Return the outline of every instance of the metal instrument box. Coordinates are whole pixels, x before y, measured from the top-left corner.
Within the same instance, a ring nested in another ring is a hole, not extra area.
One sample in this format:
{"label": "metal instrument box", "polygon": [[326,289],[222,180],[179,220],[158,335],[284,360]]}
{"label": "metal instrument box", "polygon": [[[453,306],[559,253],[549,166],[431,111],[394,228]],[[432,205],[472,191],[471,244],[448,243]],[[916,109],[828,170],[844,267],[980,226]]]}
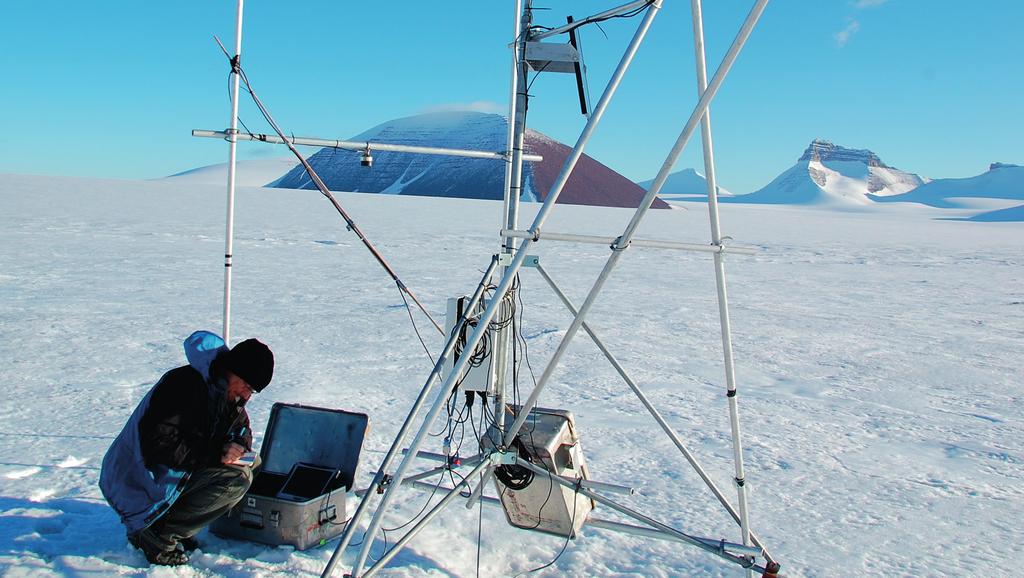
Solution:
{"label": "metal instrument box", "polygon": [[[448,298],[447,305],[445,329],[447,336],[452,334],[460,318],[465,315],[468,323],[463,327],[454,351],[446,360],[443,367],[443,379],[451,374],[454,366],[462,355],[468,354],[464,349],[468,335],[472,333],[481,314],[486,306],[486,302],[481,300],[474,311],[466,311],[471,299],[467,296],[456,298]],[[493,392],[495,375],[494,364],[489,352],[494,350],[494,346],[485,346],[483,340],[474,350],[470,357],[479,357],[476,366],[472,362],[466,368],[460,383],[461,390],[470,391]],[[496,340],[496,333],[489,330],[485,340]]]}
{"label": "metal instrument box", "polygon": [[[495,477],[497,490],[508,521],[512,526],[574,538],[596,504],[588,497],[556,483],[548,476],[535,474],[527,487],[516,490],[508,487]],[[520,447],[520,455],[527,454],[530,460],[556,475],[571,479],[589,479],[589,474],[572,413],[565,410],[533,408],[517,437]],[[493,447],[493,440],[500,440],[502,436],[492,428],[484,440],[484,445]],[[506,413],[506,428],[512,425],[512,413]],[[513,406],[510,411],[518,411],[519,407]]]}
{"label": "metal instrument box", "polygon": [[526,60],[529,67],[535,71],[554,72],[574,74],[576,70],[576,65],[582,61],[576,48],[570,44],[566,43],[543,42],[527,41],[526,46]]}
{"label": "metal instrument box", "polygon": [[210,531],[220,536],[253,541],[273,545],[289,544],[300,550],[319,545],[341,533],[347,518],[346,497],[354,482],[362,446],[368,427],[368,416],[364,414],[292,404],[275,403],[272,409],[260,452],[261,462],[249,491],[234,508],[210,526]]}

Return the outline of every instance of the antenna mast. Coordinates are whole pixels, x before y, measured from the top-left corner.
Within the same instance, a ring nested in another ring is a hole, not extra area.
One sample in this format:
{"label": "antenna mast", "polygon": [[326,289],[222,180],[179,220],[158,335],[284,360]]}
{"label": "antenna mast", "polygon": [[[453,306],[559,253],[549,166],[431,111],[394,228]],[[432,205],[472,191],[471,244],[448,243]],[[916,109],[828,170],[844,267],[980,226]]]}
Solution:
{"label": "antenna mast", "polygon": [[222,335],[225,343],[230,345],[230,321],[234,214],[234,206],[236,175],[236,161],[238,114],[240,82],[240,77],[238,66],[240,59],[242,36],[243,6],[245,0],[237,0],[235,55],[232,59],[232,92],[230,126],[227,138],[229,145],[226,230],[225,241],[223,320],[223,328]]}

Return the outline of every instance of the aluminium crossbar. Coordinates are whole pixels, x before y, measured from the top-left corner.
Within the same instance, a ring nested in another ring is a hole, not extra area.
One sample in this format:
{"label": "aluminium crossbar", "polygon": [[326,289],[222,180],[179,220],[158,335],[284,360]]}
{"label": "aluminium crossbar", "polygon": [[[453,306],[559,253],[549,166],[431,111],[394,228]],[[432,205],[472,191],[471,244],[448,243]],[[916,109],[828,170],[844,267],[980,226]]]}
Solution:
{"label": "aluminium crossbar", "polygon": [[[430,147],[370,141],[348,141],[307,137],[291,137],[286,140],[293,145],[314,146],[359,151],[381,151],[477,158],[485,159],[508,160],[511,156],[509,152],[497,152],[439,147]],[[274,144],[285,144],[285,140],[276,135],[255,133],[207,130],[195,129],[191,132],[194,137],[225,139],[233,143],[239,140],[244,140]],[[523,154],[524,160],[539,162],[543,160],[541,155]]]}
{"label": "aluminium crossbar", "polygon": [[[603,491],[628,495],[634,495],[636,492],[635,488],[604,482],[600,482],[588,479],[580,480],[583,487],[597,491]],[[434,461],[449,462],[449,456],[432,452],[419,451],[417,455],[420,459]],[[473,464],[484,458],[478,455],[460,461],[459,465],[465,465],[466,462]],[[573,482],[577,480],[563,477],[563,479]],[[412,479],[412,476],[408,476],[406,480]]]}
{"label": "aluminium crossbar", "polygon": [[[740,515],[684,443],[677,432],[672,428],[642,390],[628,374],[622,365],[598,336],[594,332],[588,324],[584,322],[582,327],[623,380],[677,448],[705,484],[737,523],[741,521]],[[575,316],[579,311],[552,278],[543,266],[538,263],[534,267],[566,307]],[[768,561],[775,561],[758,537],[751,532],[750,537],[753,543],[761,550]]]}
{"label": "aluminium crossbar", "polygon": [[721,549],[713,547],[705,541],[675,529],[593,491],[585,488],[574,482],[567,481],[558,476],[550,476],[548,471],[527,460],[517,457],[516,464],[530,470],[536,475],[542,475],[562,486],[572,489],[576,492],[631,518],[635,519],[675,537],[684,542],[747,568],[757,569],[759,572],[765,569],[754,564],[751,557],[734,555]]}
{"label": "aluminium crossbar", "polygon": [[[728,246],[721,243],[706,245],[670,241],[641,239],[633,238],[629,245],[655,248],[684,250],[697,252],[716,253],[732,253],[748,255],[757,254],[757,249],[745,247]],[[553,233],[541,231],[534,232],[521,230],[513,230],[503,229],[499,234],[504,237],[525,239],[531,238],[537,241],[546,240],[605,245],[610,246],[616,244],[619,238],[588,235]]]}
{"label": "aluminium crossbar", "polygon": [[[623,523],[596,517],[588,516],[584,527],[629,534],[650,538],[687,543],[675,535],[653,528]],[[719,539],[691,536],[692,538],[700,541],[720,551],[726,551],[738,554],[758,555],[762,553],[761,549]],[[435,492],[439,489],[449,490],[453,488],[444,487],[418,480],[412,483],[413,487],[422,491]],[[503,508],[501,501],[497,498],[489,496],[484,496],[479,499],[483,504],[493,508]]]}
{"label": "aluminium crossbar", "polygon": [[625,13],[651,3],[651,0],[636,0],[623,5],[559,27],[537,33],[530,37],[530,41],[538,41],[564,33],[592,22],[596,22]]}
{"label": "aluminium crossbar", "polygon": [[[743,544],[749,544],[751,539],[742,450],[740,439],[737,392],[726,284],[724,261],[720,253],[715,253],[714,264],[723,351],[730,426],[733,440],[734,468],[734,478],[738,495],[739,519]],[[701,118],[701,127],[709,210],[709,217],[713,244],[720,245],[722,241],[717,198],[717,188],[710,115],[710,110],[705,110]],[[698,95],[702,98],[711,90],[707,77],[701,0],[691,0],[691,6]],[[749,36],[755,22],[747,20],[741,29],[740,34]],[[667,171],[664,167],[655,181],[667,179]],[[754,10],[763,10],[767,0],[755,5]],[[716,72],[712,85],[719,79]],[[731,55],[736,44],[729,49]],[[748,569],[747,577],[752,576]]]}

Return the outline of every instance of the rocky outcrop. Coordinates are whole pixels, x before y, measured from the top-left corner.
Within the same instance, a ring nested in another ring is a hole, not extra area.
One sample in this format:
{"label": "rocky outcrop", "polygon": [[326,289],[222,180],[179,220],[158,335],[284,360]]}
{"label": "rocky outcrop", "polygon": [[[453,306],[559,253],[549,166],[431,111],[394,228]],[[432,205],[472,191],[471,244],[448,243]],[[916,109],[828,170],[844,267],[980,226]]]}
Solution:
{"label": "rocky outcrop", "polygon": [[798,161],[799,162],[813,161],[817,162],[836,161],[850,161],[863,163],[870,167],[887,167],[876,154],[869,150],[863,149],[854,149],[843,147],[821,139],[815,139],[810,144]]}

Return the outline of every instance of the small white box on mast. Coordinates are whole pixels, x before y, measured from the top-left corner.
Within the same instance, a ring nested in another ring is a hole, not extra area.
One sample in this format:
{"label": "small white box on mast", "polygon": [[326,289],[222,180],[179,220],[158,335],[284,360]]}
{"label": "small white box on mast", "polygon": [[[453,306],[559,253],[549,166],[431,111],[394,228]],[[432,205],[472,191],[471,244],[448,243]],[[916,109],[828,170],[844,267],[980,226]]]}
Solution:
{"label": "small white box on mast", "polygon": [[580,63],[580,56],[576,48],[567,43],[541,42],[526,42],[526,61],[530,68],[537,72],[555,72],[576,74],[576,65]]}

